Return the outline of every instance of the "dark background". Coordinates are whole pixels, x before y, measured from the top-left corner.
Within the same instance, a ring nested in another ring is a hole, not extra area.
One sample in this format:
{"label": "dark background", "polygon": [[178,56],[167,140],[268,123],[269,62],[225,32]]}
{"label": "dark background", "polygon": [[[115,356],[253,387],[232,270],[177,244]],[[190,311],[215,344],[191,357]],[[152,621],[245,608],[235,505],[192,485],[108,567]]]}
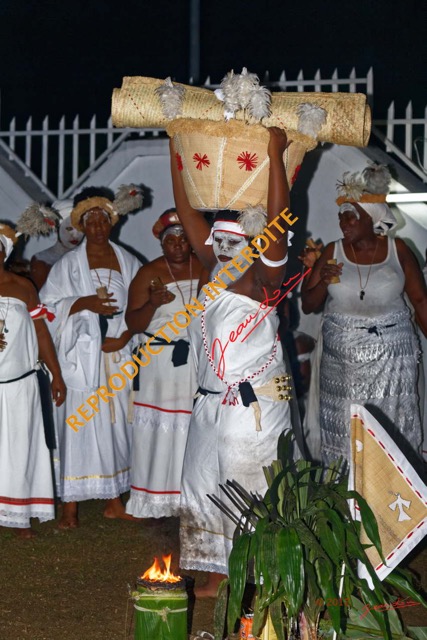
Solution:
{"label": "dark background", "polygon": [[[112,88],[120,86],[124,75],[142,75],[163,78],[169,76],[181,82],[189,82],[189,0],[121,0],[0,0],[0,61],[1,123],[4,130],[13,116],[17,116],[18,124],[22,127],[27,117],[33,115],[36,122],[47,114],[55,117],[81,115],[84,119],[96,113],[102,123],[109,114]],[[274,81],[284,68],[288,79],[295,79],[299,70],[303,68],[305,78],[312,78],[318,67],[325,78],[337,67],[339,77],[345,77],[354,65],[358,75],[365,75],[371,65],[374,70],[374,117],[385,118],[388,104],[395,99],[397,116],[404,117],[404,108],[411,98],[414,104],[414,116],[422,117],[424,113],[426,65],[426,3],[415,0],[358,0],[286,1],[201,0],[201,82],[210,74],[212,82],[218,82],[232,68],[240,72],[242,65],[263,77],[267,69]]]}

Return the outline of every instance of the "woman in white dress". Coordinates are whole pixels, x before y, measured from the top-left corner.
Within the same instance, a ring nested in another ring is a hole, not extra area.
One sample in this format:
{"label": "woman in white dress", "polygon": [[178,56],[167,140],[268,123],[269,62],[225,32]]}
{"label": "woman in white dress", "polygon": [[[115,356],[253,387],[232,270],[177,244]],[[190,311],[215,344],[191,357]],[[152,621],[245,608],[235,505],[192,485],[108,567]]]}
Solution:
{"label": "woman in white dress", "polygon": [[43,522],[54,518],[54,490],[49,450],[46,446],[38,381],[36,374],[38,357],[46,363],[52,374],[52,397],[58,408],[64,401],[66,392],[52,340],[43,319],[33,320],[29,312],[36,309],[39,301],[33,284],[27,279],[5,270],[5,263],[12,249],[15,233],[9,226],[0,224],[0,525],[13,528],[21,538],[33,538],[30,519],[36,517]]}
{"label": "woman in white dress", "polygon": [[134,333],[139,333],[140,343],[144,347],[149,338],[151,347],[155,353],[146,367],[141,367],[139,375],[139,389],[135,391],[134,406],[134,431],[131,479],[131,495],[126,507],[126,512],[138,517],[152,517],[157,518],[175,516],[179,513],[182,466],[193,402],[193,396],[197,388],[195,368],[190,354],[186,327],[181,328],[178,335],[171,334],[170,341],[158,334],[153,341],[153,336],[176,317],[182,321],[182,316],[177,316],[193,298],[197,298],[197,289],[201,268],[198,258],[194,255],[181,226],[175,210],[171,209],[163,213],[153,228],[153,233],[160,241],[163,255],[140,269],[130,287],[126,319],[129,329]]}
{"label": "woman in white dress", "polygon": [[[57,412],[60,469],[57,475],[58,492],[63,502],[62,515],[59,526],[65,529],[78,527],[78,502],[94,498],[107,499],[104,517],[131,519],[126,513],[120,495],[129,490],[132,427],[128,419],[128,409],[131,381],[127,380],[124,388],[115,392],[107,385],[110,377],[116,373],[122,377],[120,367],[131,358],[131,334],[126,327],[125,318],[128,288],[140,265],[139,261],[127,251],[108,241],[112,227],[119,217],[112,202],[106,198],[96,196],[80,201],[73,210],[71,216],[73,226],[85,234],[85,238],[78,248],[68,253],[52,267],[47,280],[40,293],[41,300],[54,310],[56,317],[52,330],[68,392],[67,401]],[[83,418],[71,424],[65,421],[71,415],[78,415],[78,410],[102,385],[114,396],[107,402],[100,399],[92,418],[87,423]]]}
{"label": "woman in white dress", "polygon": [[[272,242],[259,258],[257,253],[250,258],[249,239],[239,224],[217,217],[212,230],[201,215],[190,206],[176,162],[173,146],[171,152],[174,193],[178,214],[191,243],[208,272],[224,267],[234,280],[224,292],[204,298],[204,309],[188,328],[193,355],[198,363],[199,397],[196,402],[191,420],[183,471],[180,540],[181,547],[180,568],[210,572],[207,584],[195,590],[198,597],[215,595],[219,583],[228,572],[228,557],[231,550],[234,524],[211,503],[206,494],[218,494],[219,484],[234,478],[248,490],[263,493],[267,489],[262,467],[277,457],[277,441],[281,432],[291,428],[289,406],[286,400],[286,374],[278,332],[278,318],[275,308],[284,279],[287,256],[287,237],[286,224],[279,215],[289,206],[289,190],[282,156],[288,145],[285,132],[272,127],[268,151],[270,162],[266,226],[274,221],[280,221],[282,231],[276,231],[276,242]],[[240,255],[245,250],[253,264],[244,266]],[[261,411],[261,425],[252,406]]]}

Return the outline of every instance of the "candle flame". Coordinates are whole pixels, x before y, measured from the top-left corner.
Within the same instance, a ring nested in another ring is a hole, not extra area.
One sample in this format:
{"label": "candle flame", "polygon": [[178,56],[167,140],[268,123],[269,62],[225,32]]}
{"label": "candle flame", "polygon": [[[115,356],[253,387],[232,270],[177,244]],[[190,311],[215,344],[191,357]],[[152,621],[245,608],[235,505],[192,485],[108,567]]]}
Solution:
{"label": "candle flame", "polygon": [[161,569],[160,564],[156,556],[152,565],[149,569],[148,568],[142,576],[142,580],[147,580],[151,581],[162,582],[175,583],[181,580],[181,576],[175,576],[170,570],[171,558],[171,554],[161,557],[165,566],[164,570]]}

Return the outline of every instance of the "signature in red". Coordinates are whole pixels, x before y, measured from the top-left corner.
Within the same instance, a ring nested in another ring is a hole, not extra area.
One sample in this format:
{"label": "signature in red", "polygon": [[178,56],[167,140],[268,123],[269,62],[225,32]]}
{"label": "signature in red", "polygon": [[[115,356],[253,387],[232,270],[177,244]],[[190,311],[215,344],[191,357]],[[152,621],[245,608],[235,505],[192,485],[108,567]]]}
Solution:
{"label": "signature in red", "polygon": [[397,609],[418,606],[420,603],[414,601],[407,598],[403,599],[399,597],[398,599],[391,603],[386,603],[374,605],[366,604],[360,616],[360,620],[366,617],[371,610],[380,611],[384,611],[392,609]]}
{"label": "signature in red", "polygon": [[212,344],[211,353],[211,357],[214,363],[216,355],[218,359],[218,363],[216,372],[219,378],[223,381],[226,369],[225,354],[227,349],[230,344],[239,341],[243,344],[251,334],[273,310],[311,271],[311,268],[303,273],[299,273],[291,277],[283,286],[288,288],[284,293],[282,289],[276,289],[270,298],[264,286],[263,290],[265,297],[256,312],[247,316],[242,323],[239,324],[235,330],[230,331],[228,338],[224,345],[219,338],[215,338]]}

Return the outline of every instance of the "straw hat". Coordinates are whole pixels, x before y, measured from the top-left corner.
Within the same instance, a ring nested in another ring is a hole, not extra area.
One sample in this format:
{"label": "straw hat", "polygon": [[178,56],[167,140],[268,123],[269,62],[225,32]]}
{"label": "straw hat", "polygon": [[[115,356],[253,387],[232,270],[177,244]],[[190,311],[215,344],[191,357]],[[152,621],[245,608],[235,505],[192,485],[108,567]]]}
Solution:
{"label": "straw hat", "polygon": [[117,191],[114,201],[102,196],[93,196],[80,201],[72,210],[70,215],[71,219],[71,223],[74,228],[84,233],[84,228],[82,221],[84,214],[93,209],[98,208],[108,214],[112,227],[118,222],[120,217],[136,210],[141,209],[143,202],[143,196],[141,188],[137,185],[131,184],[129,185],[121,185]]}

